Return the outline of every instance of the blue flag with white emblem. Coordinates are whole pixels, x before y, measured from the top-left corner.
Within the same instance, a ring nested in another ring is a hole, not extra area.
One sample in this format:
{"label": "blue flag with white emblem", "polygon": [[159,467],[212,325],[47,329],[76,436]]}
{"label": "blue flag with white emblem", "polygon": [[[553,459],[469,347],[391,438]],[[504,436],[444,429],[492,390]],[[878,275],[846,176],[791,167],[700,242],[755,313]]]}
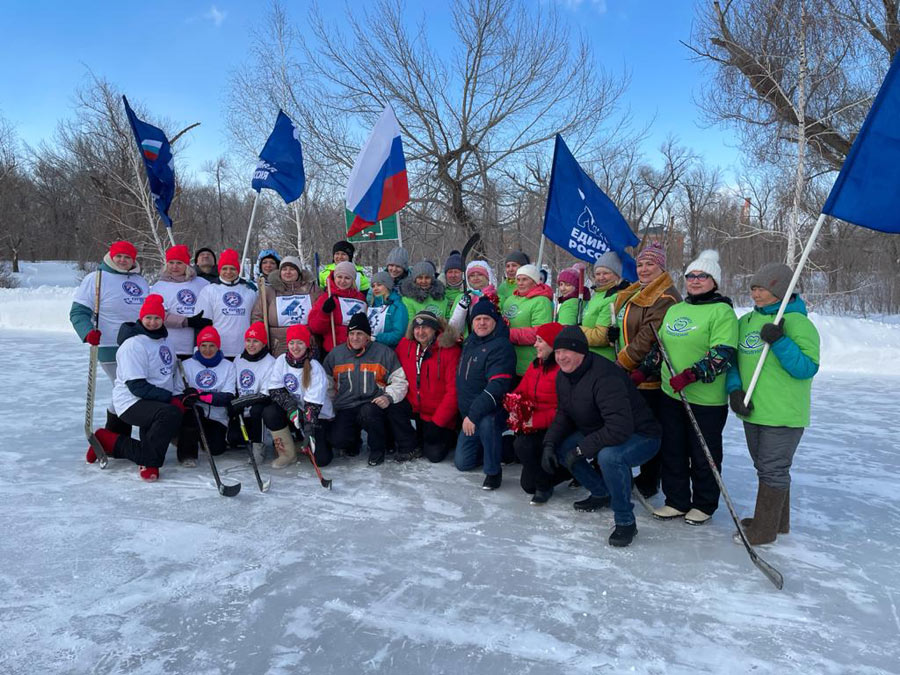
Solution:
{"label": "blue flag with white emblem", "polygon": [[634,259],[625,252],[625,248],[638,245],[639,240],[615,205],[579,165],[559,134],[557,134],[545,216],[543,235],[577,258],[594,263],[600,255],[610,250],[616,251],[623,264],[623,278],[632,281],[636,279],[636,267]]}
{"label": "blue flag with white emblem", "polygon": [[293,121],[280,109],[274,128],[259,156],[259,160],[251,184],[253,189],[259,191],[263,188],[271,189],[277,192],[287,204],[301,197],[305,184],[302,149],[299,137],[299,131]]}
{"label": "blue flag with white emblem", "polygon": [[822,212],[862,227],[889,233],[900,233],[900,57],[895,57],[867,116],[843,164]]}
{"label": "blue flag with white emblem", "polygon": [[172,221],[167,213],[174,197],[176,188],[173,158],[168,140],[162,130],[137,118],[124,95],[123,98],[125,110],[145,166],[152,198],[155,206],[166,227],[172,228]]}

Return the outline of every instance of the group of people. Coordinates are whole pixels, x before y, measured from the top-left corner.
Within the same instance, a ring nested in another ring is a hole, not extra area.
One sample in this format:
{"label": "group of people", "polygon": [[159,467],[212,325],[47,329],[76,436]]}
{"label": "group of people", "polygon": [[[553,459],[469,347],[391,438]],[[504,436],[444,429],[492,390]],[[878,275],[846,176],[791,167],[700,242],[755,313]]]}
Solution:
{"label": "group of people", "polygon": [[[365,431],[368,465],[379,466],[390,454],[398,461],[443,461],[452,452],[459,471],[483,469],[485,491],[501,487],[504,463],[521,462],[520,484],[535,506],[547,503],[560,483],[581,484],[590,494],[573,508],[588,512],[610,507],[616,520],[609,544],[629,546],[637,531],[631,490],[650,498],[662,488],[664,503],[652,511],[656,518],[704,525],[718,508],[719,490],[704,444],[721,472],[723,431],[729,406],[741,420],[759,481],[754,516],[741,521],[751,544],[767,544],[789,531],[790,467],[805,427],[809,424],[811,382],[819,363],[819,337],[800,296],[792,292],[782,321],[772,321],[790,286],[791,269],[777,262],[763,266],[749,282],[754,308],[738,319],[730,299],[720,292],[722,273],[716,251],[704,251],[684,269],[684,298],[667,270],[665,248],[653,241],[636,256],[637,281],[624,279],[622,260],[612,251],[600,255],[591,269],[581,264],[559,271],[556,293],[523,251],[507,254],[499,282],[487,260],[466,261],[453,250],[440,271],[428,260],[411,265],[406,250],[397,246],[369,279],[347,240],[334,244],[332,263],[312,272],[297,258],[266,249],[257,257],[255,280],[242,278],[237,251],[201,249],[191,258],[187,246],[172,246],[153,286],[144,279],[133,244],[119,240],[77,290],[69,317],[82,340],[98,348],[98,360],[114,387],[105,425],[94,434],[108,456],[133,460],[145,480],[157,480],[171,441],[183,466],[196,466],[201,429],[213,455],[239,445],[245,437],[257,462],[265,461],[264,428],[271,434],[275,469],[297,462],[300,448],[324,467],[335,457],[360,455]],[[771,348],[749,402],[745,393],[766,344]],[[699,424],[703,440],[695,432],[687,408]]]}

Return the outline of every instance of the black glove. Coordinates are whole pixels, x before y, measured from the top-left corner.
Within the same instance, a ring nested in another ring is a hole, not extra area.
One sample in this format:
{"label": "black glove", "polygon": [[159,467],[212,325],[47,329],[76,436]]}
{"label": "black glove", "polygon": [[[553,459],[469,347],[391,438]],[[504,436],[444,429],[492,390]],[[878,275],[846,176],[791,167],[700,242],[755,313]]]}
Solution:
{"label": "black glove", "polygon": [[329,296],[324,302],[322,306],[322,310],[326,313],[330,314],[335,310],[336,306],[336,302],[333,296]]}
{"label": "black glove", "polygon": [[303,412],[304,422],[305,426],[313,427],[317,426],[319,413],[321,406],[311,403],[307,403],[304,408]]}
{"label": "black glove", "polygon": [[187,326],[195,330],[201,330],[205,327],[213,325],[212,320],[203,317],[203,311],[201,311],[197,314],[186,319]]}
{"label": "black glove", "polygon": [[743,390],[737,390],[729,393],[729,401],[732,411],[741,416],[745,417],[749,416],[753,408],[752,400],[745,406],[743,402],[746,392]]}
{"label": "black glove", "polygon": [[545,445],[543,448],[541,460],[541,467],[546,474],[554,474],[559,465],[555,452],[554,446],[550,445]]}
{"label": "black glove", "polygon": [[607,338],[610,345],[613,345],[619,339],[620,335],[620,330],[618,326],[609,326],[607,329]]}
{"label": "black glove", "polygon": [[759,333],[761,339],[771,345],[781,338],[784,334],[783,328],[780,321],[778,324],[774,323],[769,323],[762,326]]}
{"label": "black glove", "polygon": [[458,302],[459,306],[463,308],[464,310],[468,310],[472,303],[472,296],[468,293],[463,293],[460,298]]}
{"label": "black glove", "polygon": [[198,401],[199,393],[196,389],[188,387],[184,392],[182,396],[182,403],[185,408],[190,408],[194,406]]}
{"label": "black glove", "polygon": [[575,462],[584,457],[583,451],[577,445],[574,449],[569,451],[565,456],[563,462],[566,468],[571,472],[573,466]]}

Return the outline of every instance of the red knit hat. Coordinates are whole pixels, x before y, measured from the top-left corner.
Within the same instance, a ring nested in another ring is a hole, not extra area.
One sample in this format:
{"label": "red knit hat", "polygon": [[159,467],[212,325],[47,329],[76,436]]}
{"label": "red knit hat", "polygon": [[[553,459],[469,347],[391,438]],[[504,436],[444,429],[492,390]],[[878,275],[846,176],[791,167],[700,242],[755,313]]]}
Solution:
{"label": "red knit hat", "polygon": [[236,250],[228,248],[228,249],[223,250],[218,259],[218,269],[221,273],[223,266],[230,265],[240,270],[239,254]]}
{"label": "red knit hat", "polygon": [[217,348],[221,348],[221,340],[218,332],[213,326],[205,326],[199,333],[197,337],[196,344],[199,347],[202,342],[211,342],[215,344]]}
{"label": "red knit hat", "polygon": [[188,248],[186,245],[174,245],[167,249],[165,258],[167,262],[172,261],[179,261],[190,265],[190,256]]}
{"label": "red knit hat", "polygon": [[244,335],[245,340],[251,338],[259,340],[264,344],[267,344],[267,338],[265,326],[260,320],[250,325]]}
{"label": "red knit hat", "polygon": [[538,336],[547,343],[552,346],[556,338],[565,326],[557,322],[550,322],[537,327],[536,332],[537,336]]}
{"label": "red knit hat", "polygon": [[137,255],[137,251],[134,245],[129,242],[124,240],[122,240],[113,242],[110,246],[109,251],[110,258],[116,255],[123,254],[127,255],[133,259],[136,259]]}
{"label": "red knit hat", "polygon": [[166,314],[164,304],[164,300],[162,296],[158,294],[150,294],[145,299],[141,307],[139,314],[139,318],[142,319],[148,315],[154,315],[164,319]]}
{"label": "red knit hat", "polygon": [[311,335],[307,327],[301,324],[294,324],[287,329],[286,340],[288,343],[292,340],[298,339],[304,342],[308,348],[311,344]]}

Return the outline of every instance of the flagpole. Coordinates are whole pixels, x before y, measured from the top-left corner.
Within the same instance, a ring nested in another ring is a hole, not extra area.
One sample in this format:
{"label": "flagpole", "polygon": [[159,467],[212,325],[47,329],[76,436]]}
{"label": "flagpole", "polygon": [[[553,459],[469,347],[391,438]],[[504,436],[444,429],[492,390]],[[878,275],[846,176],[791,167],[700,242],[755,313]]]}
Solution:
{"label": "flagpole", "polygon": [[539,273],[542,268],[542,262],[544,249],[545,245],[546,237],[542,232],[539,248],[537,260],[537,267]]}
{"label": "flagpole", "polygon": [[[247,261],[247,257],[251,233],[255,217],[258,201],[262,190],[258,190],[254,200],[249,223],[242,254],[241,261],[242,267]],[[252,271],[252,268],[248,265],[247,272],[249,275]]]}
{"label": "flagpole", "polygon": [[400,212],[399,209],[396,213],[397,221],[397,225],[398,241],[399,247],[403,247],[402,237],[402,233],[400,217]]}
{"label": "flagpole", "polygon": [[297,229],[297,240],[298,256],[300,259],[302,264],[305,265],[305,258],[303,250],[302,223],[299,206],[299,199],[293,202],[295,220]]}
{"label": "flagpole", "polygon": [[172,232],[172,228],[168,226],[165,227],[170,242],[172,246],[176,245]]}
{"label": "flagpole", "polygon": [[[801,256],[775,318],[774,323],[778,324],[782,319],[793,292],[812,249],[815,241],[827,216],[825,213],[821,213],[817,221]],[[770,349],[769,343],[765,343],[763,349],[744,397],[744,406],[748,405],[759,378],[766,358]]]}

